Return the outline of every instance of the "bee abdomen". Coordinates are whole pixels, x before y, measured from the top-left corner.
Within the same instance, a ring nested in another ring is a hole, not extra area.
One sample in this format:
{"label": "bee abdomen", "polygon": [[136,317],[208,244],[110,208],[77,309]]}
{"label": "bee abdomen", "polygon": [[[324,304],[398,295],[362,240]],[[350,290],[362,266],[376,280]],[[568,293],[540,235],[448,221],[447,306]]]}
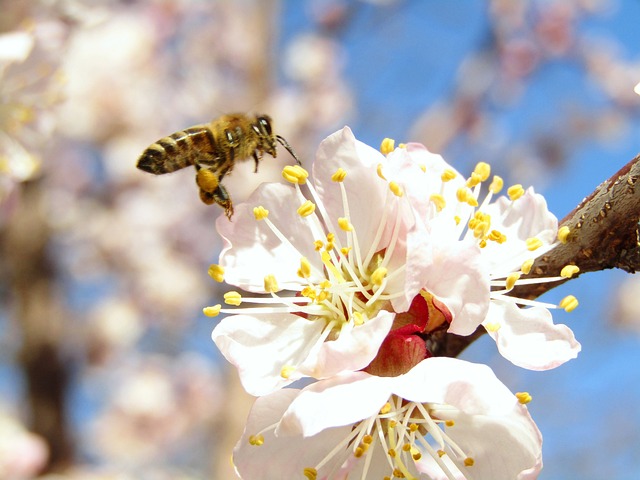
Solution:
{"label": "bee abdomen", "polygon": [[207,157],[214,148],[211,132],[204,126],[196,126],[180,131],[159,140],[147,148],[138,159],[137,168],[150,173],[157,174],[170,173],[194,164],[201,158]]}

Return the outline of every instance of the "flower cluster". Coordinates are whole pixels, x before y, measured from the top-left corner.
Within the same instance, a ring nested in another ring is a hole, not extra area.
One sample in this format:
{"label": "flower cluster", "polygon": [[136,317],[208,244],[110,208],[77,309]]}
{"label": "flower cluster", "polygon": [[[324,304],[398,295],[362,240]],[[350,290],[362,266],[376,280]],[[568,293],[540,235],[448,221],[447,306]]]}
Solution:
{"label": "flower cluster", "polygon": [[[483,327],[494,340],[500,353],[516,365],[537,370],[553,368],[576,356],[581,348],[568,327],[553,324],[549,308],[575,309],[578,301],[570,295],[557,306],[516,297],[513,288],[524,283],[557,281],[578,273],[571,264],[552,278],[528,278],[536,259],[566,239],[568,232],[558,227],[542,196],[517,184],[507,189],[507,196],[496,197],[503,187],[500,177],[491,178],[490,165],[481,162],[466,179],[437,155],[414,143],[395,148],[388,139],[378,151],[356,140],[347,127],[323,140],[314,162],[312,178],[301,166],[286,167],[282,174],[290,184],[263,184],[246,203],[237,206],[233,223],[221,217],[216,227],[226,243],[218,264],[210,266],[210,276],[245,291],[230,290],[224,297],[227,306],[205,307],[206,315],[228,314],[213,331],[213,340],[224,355],[237,368],[245,390],[258,398],[233,456],[237,471],[244,478],[417,478],[534,478],[541,468],[541,436],[524,405],[532,398],[526,393],[513,395],[486,366],[438,356],[438,340],[444,332],[468,336]],[[300,389],[283,388],[304,377],[316,381]]]}

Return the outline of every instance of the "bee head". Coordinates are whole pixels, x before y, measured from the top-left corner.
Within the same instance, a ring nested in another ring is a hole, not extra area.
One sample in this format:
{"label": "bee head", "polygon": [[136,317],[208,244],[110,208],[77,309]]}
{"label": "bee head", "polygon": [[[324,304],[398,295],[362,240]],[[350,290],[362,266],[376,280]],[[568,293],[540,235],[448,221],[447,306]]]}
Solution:
{"label": "bee head", "polygon": [[259,145],[261,149],[275,158],[277,156],[276,143],[276,139],[272,129],[272,119],[267,115],[262,114],[257,116],[253,127],[257,134],[259,139]]}

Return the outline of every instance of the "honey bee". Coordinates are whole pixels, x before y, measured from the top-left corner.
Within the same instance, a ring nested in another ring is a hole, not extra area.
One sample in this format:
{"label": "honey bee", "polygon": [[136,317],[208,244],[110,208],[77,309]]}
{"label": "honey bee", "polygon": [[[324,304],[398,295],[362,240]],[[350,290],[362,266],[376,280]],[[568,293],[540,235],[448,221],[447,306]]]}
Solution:
{"label": "honey bee", "polygon": [[231,172],[236,161],[245,160],[251,157],[255,160],[255,173],[265,151],[275,159],[277,155],[276,142],[280,143],[300,165],[300,161],[286,140],[272,131],[272,119],[266,115],[251,116],[236,113],[224,115],[207,124],[190,127],[167,136],[150,145],[137,160],[137,168],[156,175],[173,172],[191,165],[195,166],[197,183],[201,200],[208,205],[216,203],[225,210],[225,214],[230,220],[233,214],[233,204],[227,191],[221,183],[225,175]]}

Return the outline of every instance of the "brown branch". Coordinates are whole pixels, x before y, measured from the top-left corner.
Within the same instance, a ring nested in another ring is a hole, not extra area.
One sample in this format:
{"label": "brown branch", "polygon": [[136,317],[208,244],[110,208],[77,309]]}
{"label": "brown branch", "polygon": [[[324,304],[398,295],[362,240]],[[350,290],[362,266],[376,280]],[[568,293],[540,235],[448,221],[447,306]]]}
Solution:
{"label": "brown branch", "polygon": [[[552,276],[557,276],[565,265],[572,264],[580,267],[580,274],[614,268],[619,268],[631,273],[640,270],[640,154],[604,182],[561,221],[559,225],[569,227],[571,232],[567,242],[559,245],[547,254],[536,260],[529,278]],[[464,337],[448,334],[439,341],[440,347],[436,354],[455,357],[476,339],[486,332],[481,325],[474,334]],[[523,298],[534,299],[565,281],[525,285],[515,288],[511,295]]]}
{"label": "brown branch", "polygon": [[73,455],[65,409],[65,400],[70,372],[69,362],[65,362],[63,353],[65,340],[65,320],[56,286],[56,276],[50,250],[50,231],[43,207],[40,180],[32,180],[21,184],[18,204],[8,220],[5,231],[0,236],[0,248],[7,273],[6,279],[11,295],[13,316],[20,330],[22,342],[18,357],[26,382],[26,390],[30,429],[44,438],[48,445],[50,454],[46,471],[61,471],[70,463]]}

